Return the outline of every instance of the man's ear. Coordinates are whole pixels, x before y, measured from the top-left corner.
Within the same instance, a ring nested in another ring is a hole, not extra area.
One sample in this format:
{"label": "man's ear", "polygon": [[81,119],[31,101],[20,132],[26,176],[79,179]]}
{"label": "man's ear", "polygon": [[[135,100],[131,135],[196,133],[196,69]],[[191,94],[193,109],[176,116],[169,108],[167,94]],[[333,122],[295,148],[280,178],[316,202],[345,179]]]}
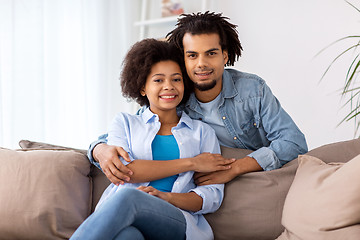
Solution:
{"label": "man's ear", "polygon": [[227,50],[223,50],[224,61],[224,65],[226,65],[226,63],[227,63],[229,58],[228,57],[228,51]]}

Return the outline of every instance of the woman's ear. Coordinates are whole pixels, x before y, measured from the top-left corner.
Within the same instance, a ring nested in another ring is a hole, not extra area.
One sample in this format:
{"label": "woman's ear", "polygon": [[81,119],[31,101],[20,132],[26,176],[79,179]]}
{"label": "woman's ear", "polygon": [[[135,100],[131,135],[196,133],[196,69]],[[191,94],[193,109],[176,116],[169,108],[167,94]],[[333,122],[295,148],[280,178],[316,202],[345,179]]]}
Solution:
{"label": "woman's ear", "polygon": [[140,90],[140,93],[143,97],[146,96],[145,90],[144,87]]}

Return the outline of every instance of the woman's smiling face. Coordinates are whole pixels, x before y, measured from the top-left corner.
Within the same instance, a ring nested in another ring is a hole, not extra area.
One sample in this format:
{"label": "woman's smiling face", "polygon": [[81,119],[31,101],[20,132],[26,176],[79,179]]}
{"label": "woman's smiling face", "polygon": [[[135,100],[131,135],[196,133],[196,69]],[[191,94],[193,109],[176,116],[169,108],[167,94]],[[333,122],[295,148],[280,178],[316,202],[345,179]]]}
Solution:
{"label": "woman's smiling face", "polygon": [[158,114],[161,112],[171,111],[172,110],[176,112],[176,108],[182,100],[184,93],[184,85],[182,73],[179,64],[175,62],[170,60],[161,61],[152,66],[150,73],[147,78],[144,88],[141,90],[141,94],[147,97],[150,104],[150,108],[152,112]]}

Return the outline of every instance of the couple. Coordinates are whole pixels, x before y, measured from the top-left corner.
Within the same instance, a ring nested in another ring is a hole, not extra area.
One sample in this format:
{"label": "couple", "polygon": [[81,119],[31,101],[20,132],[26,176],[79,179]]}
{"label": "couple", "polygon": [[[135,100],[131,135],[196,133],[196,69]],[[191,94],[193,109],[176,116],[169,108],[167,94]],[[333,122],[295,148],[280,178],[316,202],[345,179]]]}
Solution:
{"label": "couple", "polygon": [[[241,54],[241,47],[235,26],[219,13],[203,13],[183,15],[178,21],[177,27],[168,34],[169,43],[149,39],[138,42],[131,49],[126,56],[121,76],[121,85],[124,96],[134,99],[143,106],[138,115],[118,114],[109,128],[107,139],[101,138],[90,146],[89,158],[96,165],[100,167],[112,183],[104,192],[95,212],[83,223],[73,235],[73,239],[213,239],[212,231],[202,214],[215,211],[221,206],[224,184],[239,175],[249,172],[276,169],[308,150],[304,136],[281,106],[262,79],[254,75],[224,68],[224,66],[232,66]],[[253,149],[253,153],[242,159],[225,159],[219,155],[220,151],[219,144],[228,147]]]}

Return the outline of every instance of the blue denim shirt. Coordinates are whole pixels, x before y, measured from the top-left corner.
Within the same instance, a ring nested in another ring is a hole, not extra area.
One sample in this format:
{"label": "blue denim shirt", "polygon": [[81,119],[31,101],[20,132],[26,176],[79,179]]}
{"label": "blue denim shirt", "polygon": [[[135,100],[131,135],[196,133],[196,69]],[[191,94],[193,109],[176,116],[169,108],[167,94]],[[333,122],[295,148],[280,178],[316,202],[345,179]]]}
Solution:
{"label": "blue denim shirt", "polygon": [[[118,113],[108,130],[108,144],[113,145],[120,146],[128,153],[131,160],[137,159],[152,160],[152,142],[160,128],[161,124],[157,115],[152,113],[147,107],[143,112],[138,115],[132,115],[124,113]],[[181,193],[194,192],[201,196],[203,200],[202,210],[195,212],[182,211],[186,220],[187,226],[186,231],[187,239],[213,239],[212,230],[202,214],[210,213],[216,211],[220,206],[223,199],[223,194],[224,184],[216,184],[201,186],[195,185],[193,178],[193,171],[179,174],[172,188],[172,192]],[[171,129],[171,131],[179,147],[180,158],[187,158],[196,156],[204,152],[216,153],[220,153],[220,147],[214,131],[211,127],[201,121],[193,120],[185,113],[182,113],[179,123]],[[147,186],[149,182],[143,183],[127,183],[118,186],[111,184],[104,192],[98,204],[103,204],[113,194],[119,189],[126,187],[132,187]],[[120,158],[124,165],[130,164],[123,159]]]}
{"label": "blue denim shirt", "polygon": [[[253,74],[246,73],[231,69],[225,69],[223,75],[222,98],[219,102],[218,109],[226,129],[235,146],[239,148],[254,150],[249,156],[254,158],[264,170],[271,170],[276,169],[295,158],[299,155],[307,152],[307,146],[305,137],[288,114],[284,110],[263,79]],[[193,93],[185,107],[185,111],[191,118],[201,120],[203,116],[201,108]]]}
{"label": "blue denim shirt", "polygon": [[[254,158],[264,170],[271,170],[279,168],[286,163],[296,158],[299,154],[303,154],[307,152],[307,144],[304,135],[299,129],[291,118],[284,110],[263,79],[255,75],[238,71],[233,69],[225,69],[223,75],[222,99],[219,102],[218,109],[222,117],[222,120],[226,128],[230,138],[234,141],[235,147],[240,148],[254,150],[249,156]],[[203,117],[201,108],[193,93],[185,107],[185,111],[191,118],[202,120]],[[100,168],[99,164],[95,162],[92,156],[92,151],[96,144],[101,143],[106,143],[106,135],[101,135],[99,139],[91,144],[88,152],[88,156],[91,162]]]}

